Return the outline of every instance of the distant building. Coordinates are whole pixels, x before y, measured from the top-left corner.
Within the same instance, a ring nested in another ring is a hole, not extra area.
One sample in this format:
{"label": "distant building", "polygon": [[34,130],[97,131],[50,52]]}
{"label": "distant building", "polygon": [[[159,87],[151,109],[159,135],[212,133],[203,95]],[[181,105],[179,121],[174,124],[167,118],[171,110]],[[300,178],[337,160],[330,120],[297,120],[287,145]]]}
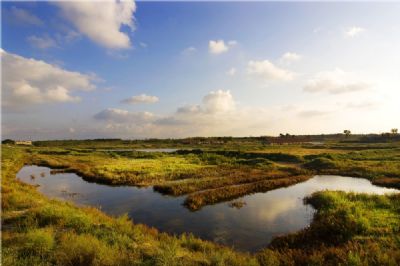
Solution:
{"label": "distant building", "polygon": [[15,144],[20,145],[32,145],[32,141],[24,140],[18,140],[20,141],[15,141]]}

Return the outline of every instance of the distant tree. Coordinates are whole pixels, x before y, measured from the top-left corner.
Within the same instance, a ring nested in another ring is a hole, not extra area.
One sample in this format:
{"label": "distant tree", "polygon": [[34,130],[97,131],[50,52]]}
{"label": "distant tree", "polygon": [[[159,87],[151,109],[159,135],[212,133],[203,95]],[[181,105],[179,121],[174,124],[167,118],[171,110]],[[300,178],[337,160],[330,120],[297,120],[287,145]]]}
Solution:
{"label": "distant tree", "polygon": [[344,130],[343,132],[345,135],[347,137],[351,135],[351,131],[349,130]]}
{"label": "distant tree", "polygon": [[6,139],[2,141],[2,144],[15,144],[15,141],[10,139]]}
{"label": "distant tree", "polygon": [[397,135],[398,133],[398,129],[396,128],[392,128],[391,131],[392,135]]}

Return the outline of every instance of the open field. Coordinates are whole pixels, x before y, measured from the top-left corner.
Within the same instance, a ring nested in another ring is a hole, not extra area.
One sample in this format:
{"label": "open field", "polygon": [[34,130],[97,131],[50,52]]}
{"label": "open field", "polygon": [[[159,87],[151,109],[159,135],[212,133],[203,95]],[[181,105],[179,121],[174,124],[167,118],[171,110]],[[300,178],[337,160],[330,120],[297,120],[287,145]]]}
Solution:
{"label": "open field", "polygon": [[2,233],[3,265],[257,265],[396,265],[400,264],[399,214],[400,196],[375,196],[337,192],[319,192],[306,200],[318,210],[310,227],[296,233],[277,238],[266,248],[254,254],[244,253],[187,235],[171,236],[143,225],[135,224],[126,217],[111,217],[94,208],[79,208],[70,203],[47,199],[30,186],[15,180],[15,173],[25,164],[40,164],[75,172],[83,175],[85,179],[110,184],[124,184],[144,186],[153,185],[157,191],[171,195],[187,195],[186,203],[189,208],[195,210],[205,205],[237,198],[243,195],[264,191],[300,182],[318,173],[337,174],[364,177],[379,185],[398,187],[400,182],[400,143],[357,144],[335,143],[306,146],[297,144],[277,146],[268,146],[252,143],[250,149],[225,149],[218,149],[204,145],[201,150],[179,151],[172,153],[150,153],[130,151],[101,151],[105,148],[57,145],[22,147],[12,145],[2,145]]}

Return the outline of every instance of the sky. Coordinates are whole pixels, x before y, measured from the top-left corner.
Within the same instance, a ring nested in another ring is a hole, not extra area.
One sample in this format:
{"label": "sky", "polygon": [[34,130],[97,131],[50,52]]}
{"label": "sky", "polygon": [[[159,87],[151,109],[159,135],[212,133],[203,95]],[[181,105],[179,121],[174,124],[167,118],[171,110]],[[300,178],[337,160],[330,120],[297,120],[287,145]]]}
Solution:
{"label": "sky", "polygon": [[345,128],[354,133],[381,133],[400,126],[400,3],[230,2],[197,2],[71,1],[67,2],[1,2],[2,138],[41,140],[45,139],[134,138],[176,138],[196,136],[252,136],[288,134],[323,134],[343,132]]}

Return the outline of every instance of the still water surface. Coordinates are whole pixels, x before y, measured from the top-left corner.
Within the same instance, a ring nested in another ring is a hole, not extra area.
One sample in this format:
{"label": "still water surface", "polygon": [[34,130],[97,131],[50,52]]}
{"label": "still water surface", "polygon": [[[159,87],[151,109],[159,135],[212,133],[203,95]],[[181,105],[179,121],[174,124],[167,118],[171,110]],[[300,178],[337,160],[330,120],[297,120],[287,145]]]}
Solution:
{"label": "still water surface", "polygon": [[127,152],[132,151],[147,152],[152,153],[150,152],[155,152],[172,153],[178,151],[178,149],[174,148],[151,148],[133,149],[124,149],[120,148],[122,149],[97,149],[97,151],[115,152]]}
{"label": "still water surface", "polygon": [[205,207],[198,211],[192,212],[182,206],[185,197],[175,197],[165,196],[153,191],[152,188],[139,188],[128,186],[110,186],[87,182],[74,173],[66,173],[50,174],[50,168],[34,166],[25,166],[17,173],[17,178],[24,182],[35,185],[39,185],[38,190],[49,197],[72,201],[80,205],[88,205],[98,207],[108,214],[117,215],[127,213],[137,223],[142,223],[173,234],[179,234],[185,232],[190,232],[199,237],[222,244],[228,245],[240,250],[255,251],[267,245],[273,237],[297,231],[309,225],[315,211],[311,206],[303,204],[303,198],[314,192],[327,189],[381,194],[391,192],[396,192],[397,190],[384,188],[375,186],[365,179],[337,176],[316,176],[305,182],[288,187],[274,190],[264,193],[258,193],[246,196],[241,199],[247,203],[242,209],[230,208],[227,202]]}

